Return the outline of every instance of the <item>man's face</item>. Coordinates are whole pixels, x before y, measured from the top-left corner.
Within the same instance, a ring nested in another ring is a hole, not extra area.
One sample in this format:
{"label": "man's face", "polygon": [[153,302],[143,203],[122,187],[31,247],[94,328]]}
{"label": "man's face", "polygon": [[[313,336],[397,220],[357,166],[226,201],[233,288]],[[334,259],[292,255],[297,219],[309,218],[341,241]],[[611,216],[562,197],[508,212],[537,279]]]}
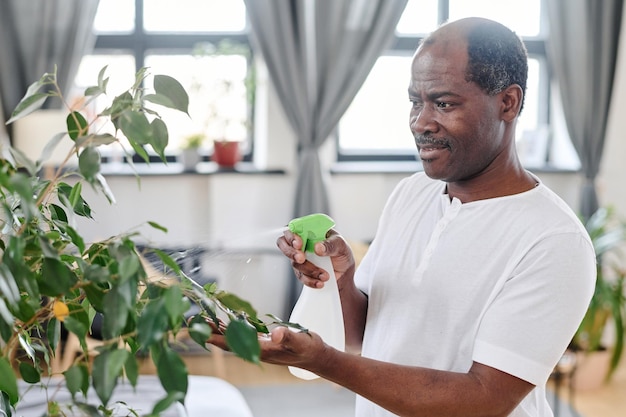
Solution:
{"label": "man's face", "polygon": [[468,59],[466,41],[454,41],[438,40],[433,44],[421,46],[413,59],[409,96],[412,105],[410,113],[410,125],[426,174],[431,178],[454,182],[472,179],[487,171],[494,160],[506,147],[504,136],[505,125],[500,116],[501,106],[500,95],[488,96],[476,83],[465,81],[465,72]]}

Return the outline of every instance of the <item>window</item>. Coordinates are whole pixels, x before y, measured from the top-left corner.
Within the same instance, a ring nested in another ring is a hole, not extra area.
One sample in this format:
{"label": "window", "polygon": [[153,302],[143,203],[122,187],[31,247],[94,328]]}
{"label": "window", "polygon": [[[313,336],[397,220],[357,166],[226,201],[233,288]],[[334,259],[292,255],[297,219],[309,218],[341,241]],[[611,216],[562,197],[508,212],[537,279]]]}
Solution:
{"label": "window", "polygon": [[508,26],[523,38],[529,52],[529,74],[524,109],[519,119],[517,137],[522,161],[529,167],[544,167],[548,160],[548,146],[549,98],[550,82],[547,69],[545,46],[545,18],[541,11],[542,0],[503,0],[496,2],[488,0],[409,0],[396,29],[395,41],[391,49],[378,59],[367,79],[339,124],[337,135],[338,161],[413,160],[417,157],[414,142],[408,126],[409,104],[406,95],[409,79],[409,69],[413,54],[421,39],[444,22],[470,16],[479,16],[494,19]]}
{"label": "window", "polygon": [[[252,151],[251,126],[254,84],[251,51],[247,34],[245,6],[243,0],[176,0],[100,0],[94,26],[97,38],[93,54],[83,57],[75,82],[80,91],[94,83],[99,70],[107,64],[111,83],[108,89],[111,97],[133,84],[135,72],[142,67],[150,67],[150,74],[166,74],[174,77],[183,84],[190,96],[190,118],[165,108],[159,111],[170,129],[170,149],[178,148],[186,136],[203,132],[209,139],[229,139],[241,141],[244,160],[250,160]],[[212,151],[212,141],[208,139],[202,151],[206,158]]]}

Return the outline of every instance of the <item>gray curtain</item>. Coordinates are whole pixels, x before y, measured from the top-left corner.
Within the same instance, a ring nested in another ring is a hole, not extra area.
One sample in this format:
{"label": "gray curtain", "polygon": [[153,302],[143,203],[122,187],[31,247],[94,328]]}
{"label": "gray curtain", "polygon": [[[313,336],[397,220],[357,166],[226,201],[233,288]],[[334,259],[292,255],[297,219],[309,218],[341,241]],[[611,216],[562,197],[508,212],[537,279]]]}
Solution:
{"label": "gray curtain", "polygon": [[600,166],[604,147],[606,127],[613,86],[622,17],[623,0],[547,0],[550,34],[548,41],[548,58],[559,83],[565,118],[570,137],[581,161],[582,170],[585,176],[581,197],[580,213],[586,220],[598,209],[598,203],[595,182]]}
{"label": "gray curtain", "polygon": [[298,172],[294,218],[317,212],[330,213],[329,201],[320,164],[318,150],[334,129],[364,81],[378,57],[392,39],[396,25],[408,0],[245,0],[253,35],[253,43],[260,51],[267,65],[269,73],[287,117],[298,138]]}
{"label": "gray curtain", "polygon": [[[28,86],[39,79],[45,72],[53,72],[56,64],[58,84],[67,92],[71,87],[82,57],[93,47],[95,40],[92,29],[99,0],[0,0],[0,99],[2,106],[2,119],[7,120],[15,107],[26,91]],[[11,130],[10,124],[7,128],[10,138]]]}

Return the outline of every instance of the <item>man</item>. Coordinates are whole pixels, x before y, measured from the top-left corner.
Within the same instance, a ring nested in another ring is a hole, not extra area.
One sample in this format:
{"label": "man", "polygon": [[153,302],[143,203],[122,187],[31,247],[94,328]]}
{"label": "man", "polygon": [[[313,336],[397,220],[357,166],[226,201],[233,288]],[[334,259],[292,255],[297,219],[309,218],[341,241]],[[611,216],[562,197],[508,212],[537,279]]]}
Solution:
{"label": "man", "polygon": [[[368,416],[552,416],[545,395],[545,383],[582,319],[594,288],[595,258],[592,244],[581,223],[563,201],[521,166],[515,150],[515,125],[522,107],[527,73],[527,56],[523,44],[512,31],[495,22],[476,17],[445,24],[424,40],[414,56],[408,93],[411,102],[410,125],[425,170],[401,181],[384,208],[375,239],[356,273],[352,253],[340,235],[333,231],[324,242],[316,244],[317,254],[331,256],[340,291],[348,345],[359,352],[340,352],[324,344],[318,335],[275,329],[270,341],[262,341],[262,360],[304,368],[357,393],[356,416]],[[276,242],[306,286],[321,287],[329,274],[306,261],[300,238],[287,232]],[[218,335],[211,341],[223,344]]]}

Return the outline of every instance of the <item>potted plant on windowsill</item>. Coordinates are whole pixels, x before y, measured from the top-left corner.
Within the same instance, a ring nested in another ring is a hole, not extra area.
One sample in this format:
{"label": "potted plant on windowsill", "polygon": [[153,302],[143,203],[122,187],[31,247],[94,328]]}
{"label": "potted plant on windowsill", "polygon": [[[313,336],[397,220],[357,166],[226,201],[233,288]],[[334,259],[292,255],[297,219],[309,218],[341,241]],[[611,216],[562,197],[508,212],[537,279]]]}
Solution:
{"label": "potted plant on windowsill", "polygon": [[221,167],[228,168],[232,168],[241,160],[240,145],[240,141],[230,140],[214,140],[213,143],[214,148],[212,156],[212,160],[217,163]]}
{"label": "potted plant on windowsill", "polygon": [[200,149],[206,140],[206,135],[203,133],[195,133],[185,137],[181,146],[180,161],[183,165],[183,171],[195,171],[198,163],[201,161]]}
{"label": "potted plant on windowsill", "polygon": [[[92,131],[100,124],[87,120],[82,109],[68,110],[65,131],[53,136],[37,161],[32,161],[17,149],[4,149],[0,164],[0,257],[0,415],[11,416],[20,399],[18,380],[46,387],[51,378],[61,377],[72,396],[72,405],[88,415],[111,415],[109,400],[122,376],[134,387],[138,378],[138,352],[148,352],[167,395],[155,404],[150,415],[157,415],[176,402],[183,402],[187,391],[188,372],[181,358],[171,344],[172,338],[186,325],[192,339],[203,347],[212,330],[207,321],[218,325],[218,316],[224,320],[226,337],[231,351],[246,360],[259,364],[258,332],[269,331],[249,303],[212,285],[202,288],[191,280],[170,256],[156,248],[154,252],[164,264],[169,279],[148,276],[135,242],[139,236],[132,232],[95,242],[87,242],[75,225],[77,216],[92,218],[90,206],[82,195],[83,187],[91,187],[114,203],[114,196],[100,172],[100,147],[118,143],[117,133],[122,132],[133,148],[145,161],[150,159],[144,147],[149,146],[164,160],[168,136],[167,125],[157,114],[160,105],[187,113],[188,96],[176,79],[163,75],[154,75],[153,90],[148,91],[143,85],[148,73],[142,68],[129,89],[111,100],[110,106],[102,110],[94,117],[112,122],[113,132]],[[31,85],[7,124],[37,110],[50,95],[63,98],[54,73],[48,73]],[[69,332],[79,339],[82,351],[69,368],[58,374],[50,365],[62,345],[62,332]],[[41,177],[42,166],[53,148],[64,139],[72,143],[66,162],[73,154],[79,158],[77,166],[60,163],[49,177]],[[102,343],[95,358],[91,358],[86,342],[96,313],[103,315]],[[86,102],[105,94],[108,81],[105,67],[99,72],[97,84],[85,91]],[[54,391],[46,395],[50,413],[63,414],[65,405],[56,403]],[[185,315],[192,302],[202,306],[202,312],[188,322]],[[92,387],[99,398],[99,404],[88,404],[85,397]],[[166,232],[165,228],[147,220],[152,227]]]}
{"label": "potted plant on windowsill", "polygon": [[[577,356],[574,384],[577,389],[592,388],[611,378],[621,361],[624,348],[624,337],[626,333],[626,301],[625,294],[626,274],[624,253],[626,242],[626,223],[617,217],[613,209],[609,207],[600,209],[589,218],[585,225],[594,245],[597,259],[597,278],[594,292],[588,309],[570,345],[570,349],[576,352]],[[607,334],[610,334],[612,340],[607,344]]]}

